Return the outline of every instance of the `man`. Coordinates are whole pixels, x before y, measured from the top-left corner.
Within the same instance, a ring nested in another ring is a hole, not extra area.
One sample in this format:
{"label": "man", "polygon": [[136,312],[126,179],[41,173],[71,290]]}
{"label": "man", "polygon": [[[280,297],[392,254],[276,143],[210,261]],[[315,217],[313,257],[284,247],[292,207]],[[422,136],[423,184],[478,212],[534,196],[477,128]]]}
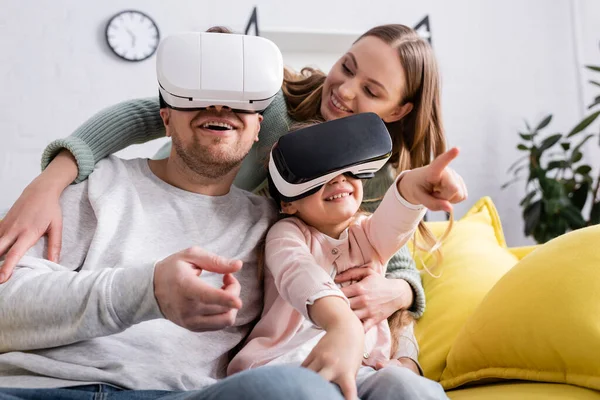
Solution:
{"label": "man", "polygon": [[21,260],[11,279],[0,287],[0,399],[50,398],[91,399],[103,391],[109,398],[226,399],[334,399],[342,397],[335,387],[307,369],[289,367],[261,368],[241,373],[215,383],[218,378],[224,377],[229,352],[240,344],[261,310],[262,294],[257,272],[257,248],[275,215],[267,200],[233,187],[232,183],[242,161],[258,137],[262,116],[257,113],[234,113],[230,109],[217,105],[203,110],[181,111],[165,107],[160,111],[167,133],[174,141],[169,159],[155,161],[139,159],[125,161],[112,157],[99,163],[88,181],[68,188],[61,198],[64,215],[63,254],[60,265],[43,259],[45,242],[41,241]]}

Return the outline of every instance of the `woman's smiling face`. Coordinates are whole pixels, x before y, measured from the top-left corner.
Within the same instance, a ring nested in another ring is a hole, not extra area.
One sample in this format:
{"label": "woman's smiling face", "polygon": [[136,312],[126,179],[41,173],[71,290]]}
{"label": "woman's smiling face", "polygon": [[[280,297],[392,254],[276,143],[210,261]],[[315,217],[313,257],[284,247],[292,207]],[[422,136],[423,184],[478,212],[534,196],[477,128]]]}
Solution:
{"label": "woman's smiling face", "polygon": [[408,105],[401,106],[401,101],[406,88],[405,72],[400,61],[397,50],[380,39],[373,36],[367,36],[356,42],[345,55],[340,58],[332,68],[325,80],[320,111],[323,117],[327,120],[335,119],[362,112],[373,112],[377,114],[386,122],[393,122],[400,119],[411,110],[404,110]]}

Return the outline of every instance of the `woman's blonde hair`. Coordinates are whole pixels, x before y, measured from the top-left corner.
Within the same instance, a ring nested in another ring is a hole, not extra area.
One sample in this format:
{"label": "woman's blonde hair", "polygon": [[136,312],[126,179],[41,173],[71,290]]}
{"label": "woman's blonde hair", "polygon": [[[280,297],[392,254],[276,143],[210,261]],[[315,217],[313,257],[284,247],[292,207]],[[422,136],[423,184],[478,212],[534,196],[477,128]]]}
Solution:
{"label": "woman's blonde hair", "polygon": [[[412,169],[428,165],[433,159],[446,151],[446,145],[441,115],[440,98],[440,81],[437,63],[431,47],[428,42],[421,38],[416,31],[406,26],[398,24],[377,26],[371,29],[358,38],[355,43],[366,37],[377,37],[397,50],[406,76],[406,92],[401,100],[401,104],[413,103],[413,110],[399,121],[386,124],[392,138],[393,152],[390,160],[397,173],[408,169]],[[284,80],[282,89],[287,102],[289,115],[294,119],[301,121],[306,120],[323,119],[320,112],[323,86],[327,75],[318,69],[306,67],[298,74],[288,69],[284,70]],[[437,239],[421,221],[418,230],[426,246],[415,245],[415,248],[432,251],[437,259],[436,266],[442,262],[442,256]]]}

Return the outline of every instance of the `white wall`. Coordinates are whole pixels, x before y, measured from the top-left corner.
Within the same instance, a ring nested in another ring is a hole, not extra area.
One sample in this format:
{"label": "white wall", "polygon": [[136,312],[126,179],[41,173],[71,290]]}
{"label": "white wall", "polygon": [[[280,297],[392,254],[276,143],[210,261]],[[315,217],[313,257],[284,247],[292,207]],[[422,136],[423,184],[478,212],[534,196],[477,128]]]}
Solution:
{"label": "white wall", "polygon": [[[587,48],[600,40],[599,24],[600,10],[596,0],[511,0],[499,1],[437,0],[421,1],[375,0],[364,2],[306,0],[294,3],[269,0],[214,2],[185,0],[169,1],[149,0],[92,2],[72,0],[0,0],[0,122],[0,210],[8,208],[26,185],[39,171],[39,156],[48,141],[67,135],[86,119],[102,108],[125,99],[155,95],[154,58],[138,64],[119,61],[106,47],[103,34],[106,21],[117,11],[133,8],[146,12],[156,20],[163,36],[181,30],[203,30],[212,25],[222,24],[239,31],[243,29],[254,4],[259,8],[259,26],[264,30],[293,29],[360,32],[378,24],[397,22],[413,25],[428,13],[432,27],[434,46],[443,73],[443,111],[450,144],[461,146],[464,155],[455,163],[469,185],[470,200],[456,210],[458,217],[481,196],[490,195],[499,209],[509,244],[525,244],[518,203],[524,189],[518,185],[502,192],[498,187],[508,179],[505,170],[518,155],[515,149],[517,134],[525,119],[535,122],[547,113],[554,112],[553,130],[568,129],[582,114],[582,96],[592,96],[581,88],[582,77],[577,62],[578,46],[584,46],[586,63],[599,62],[600,52]],[[285,60],[295,67],[311,63],[327,70],[335,58],[332,54],[284,53]],[[121,153],[124,157],[151,156],[162,142],[138,146]],[[574,30],[572,7],[575,3],[581,26]]]}

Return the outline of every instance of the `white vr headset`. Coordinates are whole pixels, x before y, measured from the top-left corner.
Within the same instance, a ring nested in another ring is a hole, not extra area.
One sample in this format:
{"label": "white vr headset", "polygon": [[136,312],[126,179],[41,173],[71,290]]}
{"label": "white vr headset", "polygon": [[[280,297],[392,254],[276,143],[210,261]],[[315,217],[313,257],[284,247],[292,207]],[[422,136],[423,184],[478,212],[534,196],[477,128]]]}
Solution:
{"label": "white vr headset", "polygon": [[235,34],[187,32],[171,35],[162,40],[157,51],[157,75],[160,93],[166,104],[172,108],[185,110],[206,108],[212,106],[226,106],[237,112],[259,112],[265,110],[281,87],[283,80],[283,60],[279,48],[271,41],[260,37]]}

